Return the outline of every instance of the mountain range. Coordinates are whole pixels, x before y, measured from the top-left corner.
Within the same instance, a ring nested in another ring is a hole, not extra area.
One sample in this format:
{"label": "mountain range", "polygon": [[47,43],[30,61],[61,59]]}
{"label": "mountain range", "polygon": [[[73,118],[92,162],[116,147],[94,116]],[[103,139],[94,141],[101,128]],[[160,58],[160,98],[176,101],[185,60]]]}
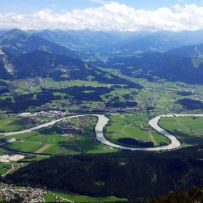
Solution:
{"label": "mountain range", "polygon": [[48,41],[44,39],[24,31],[18,29],[14,29],[12,30],[7,32],[0,36],[0,46],[5,52],[15,56],[17,56],[31,52],[37,50],[41,50],[57,54],[65,55],[74,57],[74,53],[70,50],[69,49],[52,42]]}
{"label": "mountain range", "polygon": [[203,31],[188,32],[180,32],[176,33],[163,31],[163,32],[150,33],[140,32],[135,33],[121,32],[96,32],[87,30],[81,31],[64,31],[58,30],[30,31],[26,32],[18,29],[14,29],[9,31],[0,31],[0,78],[19,78],[40,76],[41,77],[52,77],[56,79],[62,79],[65,74],[69,78],[85,79],[93,74],[97,81],[98,71],[97,66],[105,68],[112,68],[120,70],[125,74],[135,77],[159,77],[167,80],[203,84]]}
{"label": "mountain range", "polygon": [[13,77],[18,78],[18,77],[37,76],[43,76],[45,77],[53,73],[57,73],[57,69],[60,65],[64,67],[76,67],[84,68],[86,64],[79,59],[76,59],[74,53],[69,49],[54,43],[48,41],[44,39],[18,29],[13,30],[9,31],[0,36],[0,73],[1,73],[0,77],[4,79],[5,78]]}
{"label": "mountain range", "polygon": [[41,77],[45,78],[49,77],[57,81],[64,80],[70,81],[71,80],[82,80],[86,81],[90,80],[102,83],[113,84],[119,84],[133,87],[137,88],[141,88],[141,86],[137,84],[110,73],[107,74],[105,71],[92,66],[92,65],[85,62],[75,55],[74,51],[60,45],[48,41],[33,34],[32,34],[16,29],[4,33],[0,38],[0,79],[23,79],[29,77]]}
{"label": "mountain range", "polygon": [[197,44],[199,45],[194,45],[182,47],[175,49],[170,50],[163,53],[156,52],[140,54],[135,56],[121,56],[117,57],[114,56],[110,58],[108,62],[108,66],[118,69],[118,68],[124,73],[131,76],[143,76],[141,77],[157,76],[165,79],[171,81],[180,81],[193,84],[203,84],[203,44]]}
{"label": "mountain range", "polygon": [[193,31],[171,32],[167,31],[151,32],[103,32],[86,30],[78,31],[45,30],[35,33],[35,35],[50,41],[72,49],[82,54],[87,53],[92,53],[99,52],[119,55],[124,53],[130,55],[134,55],[135,53],[146,52],[162,52],[177,48],[184,46],[194,45],[196,44],[203,43],[203,31]]}

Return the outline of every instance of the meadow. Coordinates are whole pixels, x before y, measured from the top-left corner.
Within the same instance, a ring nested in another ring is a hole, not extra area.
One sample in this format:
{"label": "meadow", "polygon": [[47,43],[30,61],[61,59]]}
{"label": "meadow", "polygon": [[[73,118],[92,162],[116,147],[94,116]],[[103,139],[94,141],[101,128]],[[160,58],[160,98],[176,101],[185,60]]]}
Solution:
{"label": "meadow", "polygon": [[106,138],[110,140],[115,143],[121,144],[118,139],[125,138],[130,138],[143,142],[151,142],[155,145],[153,146],[158,146],[169,143],[169,140],[152,129],[148,124],[148,120],[151,119],[146,115],[148,114],[141,114],[136,113],[132,114],[129,114],[113,115],[109,118],[111,119],[110,123],[106,128],[106,135],[105,133]]}
{"label": "meadow", "polygon": [[6,132],[19,131],[27,128],[32,127],[32,125],[24,122],[23,123],[22,119],[21,119],[15,115],[8,115],[0,114],[0,132]]}
{"label": "meadow", "polygon": [[176,117],[172,118],[162,118],[159,123],[161,127],[167,130],[176,136],[181,140],[182,144],[183,147],[190,146],[198,145],[203,144],[203,118],[201,117]]}
{"label": "meadow", "polygon": [[[56,155],[65,154],[70,155],[84,153],[105,153],[112,152],[116,151],[105,146],[97,141],[95,135],[94,128],[97,121],[96,117],[88,116],[90,117],[85,118],[85,121],[81,121],[79,118],[75,118],[68,121],[65,121],[48,128],[33,132],[29,133],[14,135],[3,138],[6,143],[2,146],[7,149],[10,149],[22,152],[27,152],[39,154],[45,154]],[[77,130],[73,129],[72,132],[66,132],[66,126],[74,126]],[[17,141],[9,143],[7,141],[12,138],[15,138]],[[83,124],[80,123],[83,122]]]}
{"label": "meadow", "polygon": [[54,191],[51,191],[44,197],[46,202],[54,202],[56,197],[62,198],[64,202],[68,202],[72,201],[77,203],[82,202],[90,202],[88,203],[95,202],[127,202],[127,199],[123,198],[119,198],[114,196],[104,197],[92,197],[84,195],[82,195],[71,193],[58,192]]}

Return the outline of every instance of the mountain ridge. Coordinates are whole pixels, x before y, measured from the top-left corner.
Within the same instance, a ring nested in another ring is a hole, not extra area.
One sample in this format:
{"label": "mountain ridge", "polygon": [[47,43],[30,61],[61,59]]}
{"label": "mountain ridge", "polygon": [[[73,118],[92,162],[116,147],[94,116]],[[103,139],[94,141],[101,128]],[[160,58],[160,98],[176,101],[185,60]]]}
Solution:
{"label": "mountain ridge", "polygon": [[0,46],[3,50],[12,55],[17,56],[27,53],[37,50],[41,50],[48,51],[52,53],[70,56],[72,57],[76,57],[74,53],[70,50],[69,49],[52,42],[50,42],[44,39],[19,29],[13,29],[9,31],[0,36]]}
{"label": "mountain ridge", "polygon": [[203,84],[203,44],[199,44],[195,45],[187,46],[184,47],[173,49],[163,53],[146,53],[140,54],[136,56],[111,57],[106,65],[111,67],[120,69],[125,74],[133,76],[145,77],[151,75],[152,77],[155,76],[171,81],[179,81],[189,83],[199,84]]}

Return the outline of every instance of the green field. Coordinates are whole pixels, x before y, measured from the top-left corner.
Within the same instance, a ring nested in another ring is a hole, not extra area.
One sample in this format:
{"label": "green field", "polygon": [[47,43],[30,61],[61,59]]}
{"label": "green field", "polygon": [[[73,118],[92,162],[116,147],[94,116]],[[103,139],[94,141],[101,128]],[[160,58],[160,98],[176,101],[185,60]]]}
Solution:
{"label": "green field", "polygon": [[97,143],[96,137],[87,135],[73,135],[69,137],[62,136],[58,134],[49,134],[51,135],[42,134],[37,132],[35,133],[30,133],[22,135],[18,135],[12,136],[12,138],[21,137],[27,137],[29,138],[24,138],[23,141],[18,141],[11,143],[5,144],[4,146],[9,149],[13,149],[19,151],[26,152],[37,153],[37,151],[45,145],[49,145],[49,147],[41,153],[44,154],[77,154],[82,152],[89,153],[102,153],[113,152],[117,150],[110,149],[102,144],[98,142]]}
{"label": "green field", "polygon": [[121,144],[118,141],[118,139],[123,138],[131,138],[144,142],[149,142],[149,141],[153,142],[155,146],[159,146],[162,143],[168,144],[169,140],[152,129],[151,128],[148,124],[148,122],[149,118],[145,115],[133,114],[125,114],[121,115],[115,115],[111,116],[111,121],[110,125],[107,126],[105,136],[110,140],[113,142]]}
{"label": "green field", "polygon": [[105,146],[97,141],[95,135],[94,128],[97,121],[96,117],[87,117],[83,126],[81,126],[80,119],[78,118],[71,119],[70,121],[64,122],[57,124],[58,127],[72,125],[81,130],[78,132],[74,132],[70,134],[65,135],[56,131],[61,128],[56,128],[56,125],[49,128],[34,132],[22,134],[11,136],[6,137],[4,139],[8,140],[12,138],[16,138],[16,142],[8,143],[4,144],[4,147],[15,150],[25,152],[37,153],[42,154],[49,154],[53,155],[58,154],[77,154],[82,152],[89,153],[103,153],[112,152],[116,151]]}
{"label": "green field", "polygon": [[0,163],[0,175],[3,175],[4,174],[11,169],[12,165],[12,163]]}
{"label": "green field", "polygon": [[181,141],[183,145],[184,146],[188,146],[200,144],[203,144],[203,118],[201,117],[177,117],[173,118],[162,118],[159,123],[161,127],[167,130],[178,137]]}
{"label": "green field", "polygon": [[7,132],[18,131],[28,128],[33,126],[30,124],[28,124],[22,121],[22,119],[14,115],[4,115],[0,114],[0,132]]}
{"label": "green field", "polygon": [[127,199],[123,198],[118,198],[113,196],[105,197],[92,197],[83,195],[75,194],[69,194],[62,192],[49,192],[45,197],[45,201],[48,202],[54,202],[56,197],[60,197],[63,201],[64,202],[68,202],[72,201],[78,203],[82,202],[86,203],[93,202],[127,202]]}

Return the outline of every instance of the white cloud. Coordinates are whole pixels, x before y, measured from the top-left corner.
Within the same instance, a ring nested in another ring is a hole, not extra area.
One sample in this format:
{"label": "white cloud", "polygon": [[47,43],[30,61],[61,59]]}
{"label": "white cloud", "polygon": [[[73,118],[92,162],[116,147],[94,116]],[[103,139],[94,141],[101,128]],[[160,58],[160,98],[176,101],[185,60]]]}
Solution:
{"label": "white cloud", "polygon": [[169,30],[173,31],[190,30],[194,30],[203,29],[203,6],[198,6],[194,4],[190,4],[182,5],[178,4],[171,7],[163,7],[156,10],[152,10],[136,9],[128,6],[124,4],[120,4],[116,2],[109,2],[111,3],[106,3],[97,8],[77,9],[70,12],[62,13],[55,13],[51,10],[41,10],[37,12],[30,14],[25,15],[21,15],[13,13],[1,14],[0,12],[0,28],[11,28],[16,27],[24,29],[52,29],[56,28],[63,29],[72,29],[77,30],[81,29],[104,30],[134,31],[143,30]]}

